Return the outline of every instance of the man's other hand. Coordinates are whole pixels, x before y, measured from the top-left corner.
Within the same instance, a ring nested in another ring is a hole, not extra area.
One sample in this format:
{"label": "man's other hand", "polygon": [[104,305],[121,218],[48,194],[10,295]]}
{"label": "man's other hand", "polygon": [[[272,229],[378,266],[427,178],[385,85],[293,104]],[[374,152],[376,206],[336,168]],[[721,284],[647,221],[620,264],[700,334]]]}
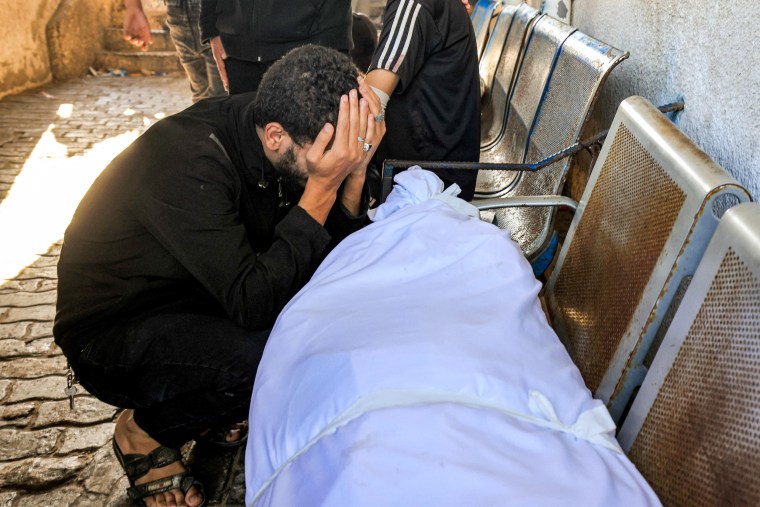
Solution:
{"label": "man's other hand", "polygon": [[220,36],[217,36],[210,39],[209,43],[221,77],[225,90],[229,90],[228,78],[226,72],[225,62],[227,55],[222,43]]}
{"label": "man's other hand", "polygon": [[150,26],[141,4],[141,0],[124,0],[125,12],[123,23],[123,39],[138,47],[143,51],[148,51],[149,47],[153,42]]}

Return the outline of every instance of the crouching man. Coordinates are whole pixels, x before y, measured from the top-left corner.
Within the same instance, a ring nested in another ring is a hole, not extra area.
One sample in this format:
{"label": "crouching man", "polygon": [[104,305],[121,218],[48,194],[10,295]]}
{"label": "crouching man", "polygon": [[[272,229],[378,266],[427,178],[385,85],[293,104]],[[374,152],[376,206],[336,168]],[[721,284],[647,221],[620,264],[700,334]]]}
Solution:
{"label": "crouching man", "polygon": [[100,400],[125,409],[117,420],[113,446],[130,479],[129,497],[150,505],[201,505],[204,501],[202,487],[186,470],[177,449],[186,442],[220,431],[247,417],[254,376],[273,322],[288,300],[306,283],[330,247],[365,224],[366,201],[365,174],[368,163],[386,130],[374,117],[380,114],[380,100],[366,87],[346,55],[315,45],[292,50],[268,71],[257,93],[204,101],[158,122],[115,159],[89,189],[66,232],[58,268],[59,284],[54,336],[84,387]]}

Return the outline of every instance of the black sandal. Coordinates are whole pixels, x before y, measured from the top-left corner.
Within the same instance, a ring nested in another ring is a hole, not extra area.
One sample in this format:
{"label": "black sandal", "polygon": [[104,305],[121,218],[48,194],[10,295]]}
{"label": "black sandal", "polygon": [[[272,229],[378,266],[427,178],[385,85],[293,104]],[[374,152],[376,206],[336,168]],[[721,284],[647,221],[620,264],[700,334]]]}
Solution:
{"label": "black sandal", "polygon": [[[234,424],[221,430],[210,430],[199,436],[195,439],[198,444],[210,444],[222,447],[237,447],[246,443],[248,435],[248,427],[247,420],[243,422]],[[239,439],[232,441],[227,441],[227,436],[230,432],[238,430],[241,434]]]}
{"label": "black sandal", "polygon": [[145,475],[153,468],[160,468],[181,460],[181,454],[179,450],[161,446],[151,451],[148,455],[140,454],[123,454],[114,437],[112,442],[115,455],[127,475],[130,485],[127,491],[130,500],[138,505],[146,505],[143,498],[175,489],[179,489],[185,496],[193,485],[198,489],[203,498],[199,506],[203,506],[206,502],[203,485],[192,476],[189,471],[136,485],[135,481]]}

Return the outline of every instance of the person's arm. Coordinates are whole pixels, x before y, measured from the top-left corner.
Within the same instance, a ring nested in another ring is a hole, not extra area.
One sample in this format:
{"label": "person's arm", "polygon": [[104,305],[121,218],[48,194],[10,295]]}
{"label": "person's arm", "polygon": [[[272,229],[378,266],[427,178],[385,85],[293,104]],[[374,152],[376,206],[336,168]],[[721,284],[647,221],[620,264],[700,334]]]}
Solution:
{"label": "person's arm", "polygon": [[[378,45],[373,56],[365,81],[380,98],[383,112],[394,91],[405,89],[424,64],[432,50],[440,39],[437,28],[426,8],[415,0],[411,0],[412,22],[408,24],[405,10],[399,10],[400,2],[390,2],[386,10]],[[398,29],[393,27],[404,27]]]}
{"label": "person's arm", "polygon": [[217,18],[217,14],[216,12],[218,0],[201,0],[201,7],[199,19],[199,26],[202,42],[208,42],[213,38],[220,34],[216,25]]}
{"label": "person's arm", "polygon": [[388,100],[396,88],[399,82],[399,76],[392,71],[379,68],[374,68],[368,72],[365,78],[365,82],[372,88],[379,97],[383,97],[379,94],[377,94],[377,90],[383,91],[387,98],[382,104],[383,110],[384,110]]}
{"label": "person's arm", "polygon": [[222,43],[218,29],[216,25],[217,17],[217,12],[216,12],[218,0],[202,0],[199,21],[199,25],[202,41],[207,42],[210,46],[224,86],[227,91],[229,88],[225,62],[227,55]]}
{"label": "person's arm", "polygon": [[150,26],[142,6],[141,0],[124,0],[125,12],[123,22],[123,39],[138,47],[143,51],[147,51],[150,45],[153,43]]}
{"label": "person's arm", "polygon": [[209,44],[211,48],[213,56],[220,74],[225,90],[229,90],[229,84],[227,75],[225,62],[227,55],[222,43],[220,36],[217,35],[209,40]]}

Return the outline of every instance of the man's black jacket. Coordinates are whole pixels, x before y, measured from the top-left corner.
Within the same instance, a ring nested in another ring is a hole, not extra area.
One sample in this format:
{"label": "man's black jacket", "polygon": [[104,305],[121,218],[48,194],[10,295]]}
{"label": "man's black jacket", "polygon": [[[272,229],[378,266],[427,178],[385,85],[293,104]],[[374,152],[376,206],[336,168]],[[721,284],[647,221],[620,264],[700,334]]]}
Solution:
{"label": "man's black jacket", "polygon": [[67,229],[58,267],[59,287],[54,333],[57,342],[67,354],[75,354],[102,329],[117,321],[165,311],[183,311],[225,315],[241,326],[253,329],[269,328],[284,305],[308,280],[331,245],[366,224],[366,217],[352,218],[336,203],[324,228],[296,204],[300,194],[282,186],[265,156],[256,134],[251,109],[252,93],[232,97],[202,101],[182,112],[159,121],[109,164],[87,193]]}

